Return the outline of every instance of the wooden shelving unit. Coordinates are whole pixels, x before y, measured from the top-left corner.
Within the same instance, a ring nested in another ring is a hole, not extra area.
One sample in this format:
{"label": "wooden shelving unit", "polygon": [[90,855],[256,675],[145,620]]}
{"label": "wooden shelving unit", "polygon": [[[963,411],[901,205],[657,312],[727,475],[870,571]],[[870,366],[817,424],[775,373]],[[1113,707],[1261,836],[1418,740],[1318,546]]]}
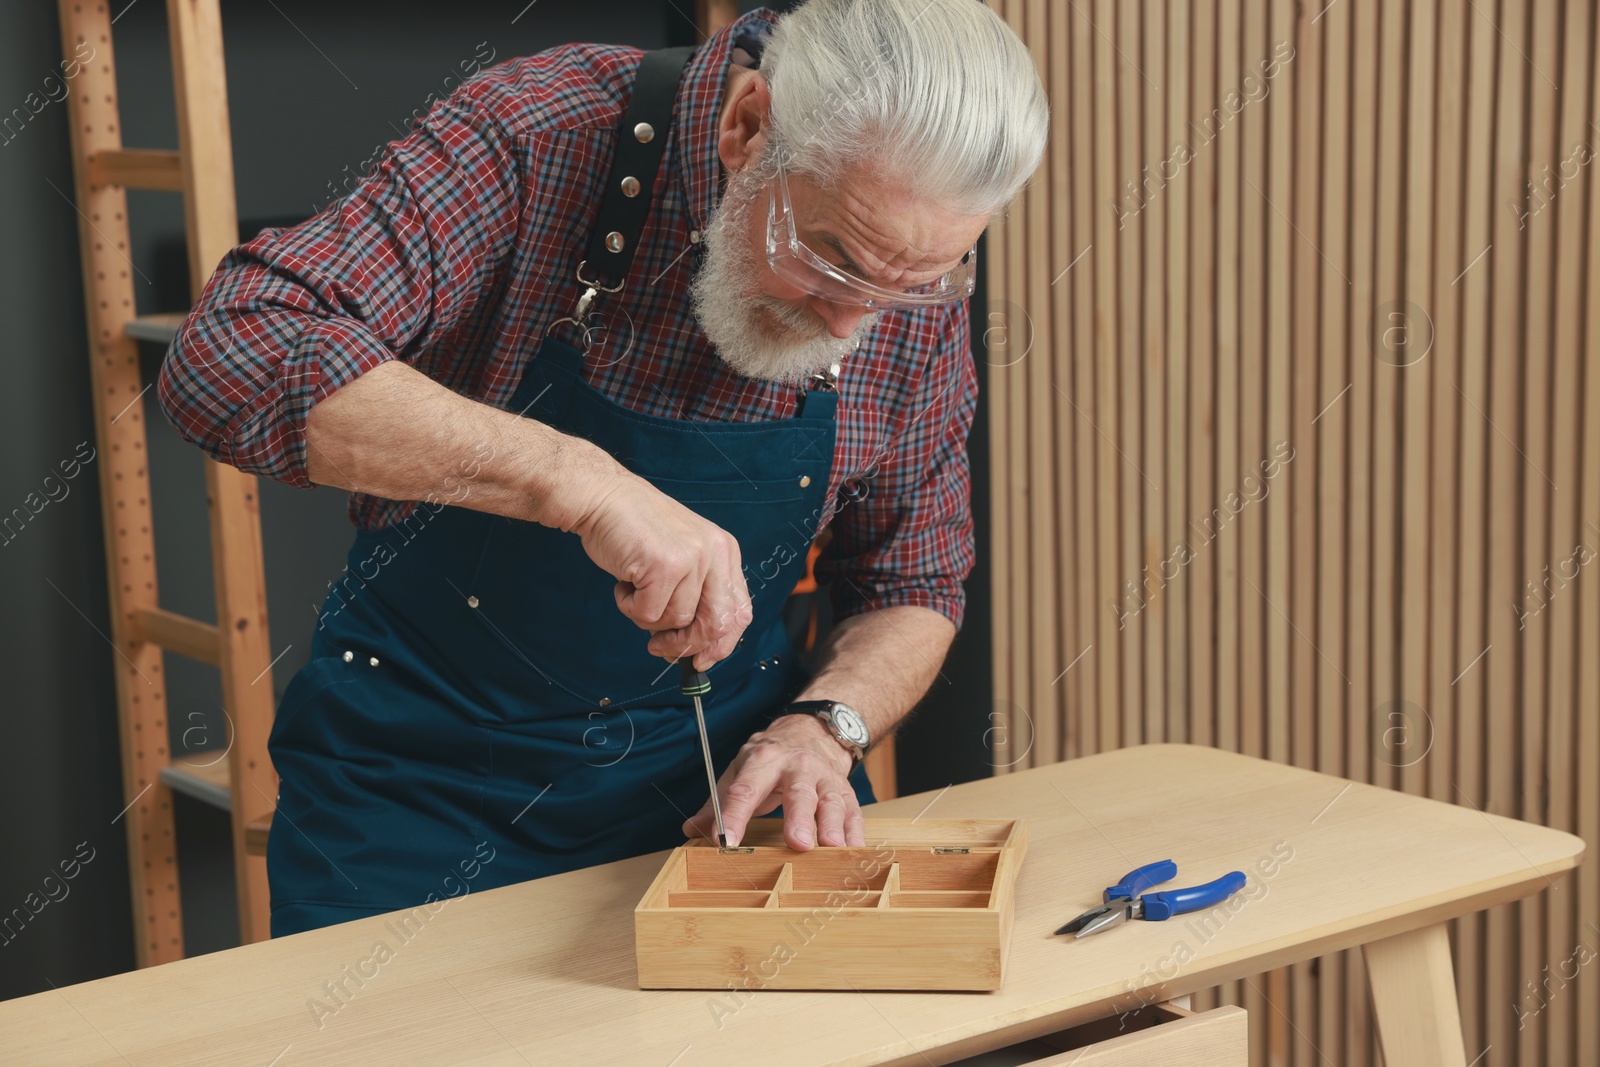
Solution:
{"label": "wooden shelving unit", "polygon": [[[190,275],[195,296],[238,237],[219,0],[170,0],[167,5],[179,132],[178,150],[125,149],[121,141],[111,14],[104,2],[60,0],[63,45],[69,57],[86,43],[93,55],[73,81],[69,105],[98,450],[123,777],[137,961],[142,967],[184,956],[172,793],[184,793],[231,812],[241,941],[269,937],[265,841],[278,784],[265,748],[274,708],[272,684],[259,684],[270,665],[258,499],[254,477],[208,460],[206,475],[217,624],[180,615],[159,606],[143,396],[154,383],[141,380],[137,341],[170,342],[184,314],[137,315],[131,274],[127,189],[177,192],[184,200]],[[170,753],[162,652],[177,653],[219,667],[231,741],[226,751],[176,758]]]}

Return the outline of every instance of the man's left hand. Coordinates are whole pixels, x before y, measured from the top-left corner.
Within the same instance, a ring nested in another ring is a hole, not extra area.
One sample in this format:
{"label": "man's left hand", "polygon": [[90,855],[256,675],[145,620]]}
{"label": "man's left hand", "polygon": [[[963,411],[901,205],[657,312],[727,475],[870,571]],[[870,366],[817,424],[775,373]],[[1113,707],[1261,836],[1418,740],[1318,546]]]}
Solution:
{"label": "man's left hand", "polygon": [[[791,849],[806,851],[816,844],[864,847],[864,823],[861,809],[848,776],[852,769],[852,758],[815,715],[794,713],[774,720],[767,729],[752,736],[717,782],[728,845],[739,844],[751,819],[783,806],[784,838]],[[715,836],[715,822],[709,800],[683,827],[686,836]]]}

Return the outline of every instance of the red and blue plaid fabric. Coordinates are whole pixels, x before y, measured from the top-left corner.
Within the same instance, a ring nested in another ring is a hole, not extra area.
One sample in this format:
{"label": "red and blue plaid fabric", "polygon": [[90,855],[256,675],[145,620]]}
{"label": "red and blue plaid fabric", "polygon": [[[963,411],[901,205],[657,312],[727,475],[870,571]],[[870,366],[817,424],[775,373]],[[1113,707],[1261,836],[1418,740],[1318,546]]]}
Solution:
{"label": "red and blue plaid fabric", "polygon": [[[355,192],[295,227],[266,230],[222,259],[166,356],[157,385],[161,407],[183,435],[220,462],[308,488],[304,423],[314,404],[384,361],[401,359],[460,394],[506,408],[524,366],[548,331],[575,343],[580,335],[565,322],[583,289],[575,277],[609,169],[616,125],[629,102],[637,49],[579,43],[487,68],[436,105],[412,133],[390,145]],[[832,468],[828,512],[772,554],[807,551],[812,534],[830,524],[833,537],[818,568],[840,617],[898,604],[929,607],[961,623],[963,583],[973,561],[967,440],[977,393],[965,303],[942,308],[886,313],[841,371],[838,445]],[[586,380],[610,399],[637,412],[690,420],[751,421],[792,417],[802,396],[799,387],[741,378],[717,358],[693,317],[688,291],[699,246],[720,194],[715,128],[733,36],[775,16],[764,9],[734,22],[697,51],[685,73],[655,190],[655,201],[624,290],[600,304],[606,327],[592,334]],[[353,493],[350,516],[362,528],[384,527],[408,515],[417,504]],[[760,582],[760,555],[745,560],[747,579]]]}

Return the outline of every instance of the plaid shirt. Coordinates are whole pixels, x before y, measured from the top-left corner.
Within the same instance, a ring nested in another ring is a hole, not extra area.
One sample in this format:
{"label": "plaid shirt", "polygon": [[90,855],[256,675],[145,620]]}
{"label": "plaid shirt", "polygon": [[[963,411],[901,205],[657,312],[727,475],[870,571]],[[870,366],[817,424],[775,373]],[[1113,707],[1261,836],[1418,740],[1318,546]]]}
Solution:
{"label": "plaid shirt", "polygon": [[[221,462],[300,487],[312,487],[306,472],[305,420],[315,403],[383,362],[400,359],[460,394],[506,408],[527,359],[583,292],[575,277],[608,173],[616,125],[629,102],[638,49],[577,43],[487,68],[437,104],[411,135],[391,144],[357,190],[299,226],[268,230],[226,254],[176,338],[161,368],[158,395],[163,409],[184,437]],[[884,314],[840,375],[839,436],[826,510],[806,536],[830,524],[834,534],[818,567],[840,617],[898,604],[929,607],[960,623],[964,606],[962,584],[973,560],[966,440],[977,400],[967,308],[965,304]],[[689,287],[703,234],[718,200],[720,171],[715,128],[734,36],[775,18],[764,9],[733,23],[696,52],[684,74],[649,216],[624,291],[605,298],[584,371],[589,384],[620,405],[652,415],[702,421],[754,421],[792,418],[802,394],[797,386],[742,378],[718,359],[692,316]],[[417,504],[353,493],[350,516],[362,528],[384,527],[408,515]],[[554,334],[577,343],[580,335],[563,322]],[[761,559],[745,560],[753,590]],[[797,544],[772,549],[804,552],[808,546],[797,532]]]}

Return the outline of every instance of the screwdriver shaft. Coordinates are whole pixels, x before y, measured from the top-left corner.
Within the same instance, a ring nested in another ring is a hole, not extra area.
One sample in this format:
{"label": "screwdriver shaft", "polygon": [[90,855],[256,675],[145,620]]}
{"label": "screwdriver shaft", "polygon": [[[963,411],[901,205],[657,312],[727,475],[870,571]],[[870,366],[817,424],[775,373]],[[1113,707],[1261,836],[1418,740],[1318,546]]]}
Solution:
{"label": "screwdriver shaft", "polygon": [[728,848],[728,843],[719,800],[716,777],[701,697],[710,691],[709,680],[705,673],[695,669],[691,661],[683,661],[681,668],[681,691],[692,698],[696,716],[700,740],[710,791],[711,802],[715,820],[719,848]]}

